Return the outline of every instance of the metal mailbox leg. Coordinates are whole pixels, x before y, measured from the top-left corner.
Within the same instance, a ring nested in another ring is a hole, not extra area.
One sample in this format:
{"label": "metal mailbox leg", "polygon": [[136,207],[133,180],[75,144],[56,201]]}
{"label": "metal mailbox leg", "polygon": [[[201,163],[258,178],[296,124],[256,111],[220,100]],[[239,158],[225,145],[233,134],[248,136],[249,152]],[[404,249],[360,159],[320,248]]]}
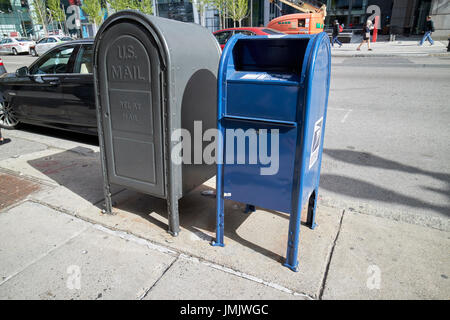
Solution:
{"label": "metal mailbox leg", "polygon": [[110,190],[110,186],[108,185],[107,184],[104,188],[105,202],[104,207],[105,205],[105,212],[111,214],[112,212],[112,199]]}
{"label": "metal mailbox leg", "polygon": [[217,144],[218,145],[217,152],[217,157],[218,161],[217,165],[216,186],[216,239],[210,242],[212,246],[217,246],[224,247],[224,203],[223,180],[223,153],[224,145],[222,126],[219,120],[218,125],[219,134]]}
{"label": "metal mailbox leg", "polygon": [[244,213],[248,213],[246,214],[253,212],[255,212],[256,209],[254,205],[246,204],[246,207]]}
{"label": "metal mailbox leg", "polygon": [[317,203],[318,195],[318,189],[316,188],[311,195],[309,199],[308,205],[307,218],[307,223],[312,230],[314,230],[317,225],[315,221]]}
{"label": "metal mailbox leg", "polygon": [[176,200],[172,201],[171,202],[169,198],[167,201],[168,217],[169,224],[169,228],[168,232],[173,236],[177,237],[180,229],[179,226],[179,216],[178,201]]}
{"label": "metal mailbox leg", "polygon": [[217,213],[216,211],[217,216],[216,235],[216,239],[211,242],[212,247],[213,246],[217,246],[224,247],[224,202],[222,194],[221,196],[217,196]]}
{"label": "metal mailbox leg", "polygon": [[[216,185],[216,217],[216,239],[211,242],[211,246],[217,246],[224,247],[224,201],[222,185],[222,177],[217,176]],[[218,172],[221,172],[221,165],[218,164]]]}
{"label": "metal mailbox leg", "polygon": [[296,207],[290,215],[289,228],[288,241],[287,250],[286,261],[283,265],[295,272],[299,271],[298,270],[298,248],[300,227],[301,215],[301,211]]}

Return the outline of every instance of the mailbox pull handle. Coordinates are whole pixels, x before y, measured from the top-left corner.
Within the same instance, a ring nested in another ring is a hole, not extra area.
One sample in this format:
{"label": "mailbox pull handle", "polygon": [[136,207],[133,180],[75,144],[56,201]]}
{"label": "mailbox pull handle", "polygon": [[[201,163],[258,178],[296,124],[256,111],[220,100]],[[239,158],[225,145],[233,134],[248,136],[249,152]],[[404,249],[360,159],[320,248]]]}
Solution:
{"label": "mailbox pull handle", "polygon": [[249,122],[262,123],[266,123],[270,125],[279,126],[291,127],[293,128],[297,127],[297,122],[290,121],[276,120],[264,118],[254,118],[239,116],[232,116],[228,115],[221,118],[224,120],[242,121]]}

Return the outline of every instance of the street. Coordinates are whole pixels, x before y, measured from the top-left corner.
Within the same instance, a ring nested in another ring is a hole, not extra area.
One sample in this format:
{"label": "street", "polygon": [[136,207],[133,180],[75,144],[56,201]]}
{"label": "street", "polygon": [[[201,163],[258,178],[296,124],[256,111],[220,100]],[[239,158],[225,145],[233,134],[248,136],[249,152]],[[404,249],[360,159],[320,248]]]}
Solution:
{"label": "street", "polygon": [[450,200],[450,111],[449,107],[450,95],[450,57],[421,57],[333,58],[332,76],[321,179],[321,192],[323,203],[363,213],[379,215],[441,229],[449,230]]}
{"label": "street", "polygon": [[[225,248],[213,247],[209,244],[215,234],[215,198],[201,196],[201,191],[215,189],[215,178],[180,199],[180,235],[174,238],[167,233],[167,214],[164,201],[130,190],[113,187],[113,215],[102,214],[104,196],[97,137],[89,136],[29,125],[25,125],[16,130],[1,130],[10,143],[0,146],[0,179],[5,182],[0,188],[0,299],[341,299],[450,299],[449,275],[450,153],[450,109],[450,55],[431,56],[355,57],[332,57],[332,71],[319,194],[317,229],[301,226],[299,272],[294,272],[282,266],[285,256],[289,218],[288,214],[257,208],[253,214],[243,214],[244,204],[226,201]],[[33,57],[2,55],[8,72],[32,62]]]}

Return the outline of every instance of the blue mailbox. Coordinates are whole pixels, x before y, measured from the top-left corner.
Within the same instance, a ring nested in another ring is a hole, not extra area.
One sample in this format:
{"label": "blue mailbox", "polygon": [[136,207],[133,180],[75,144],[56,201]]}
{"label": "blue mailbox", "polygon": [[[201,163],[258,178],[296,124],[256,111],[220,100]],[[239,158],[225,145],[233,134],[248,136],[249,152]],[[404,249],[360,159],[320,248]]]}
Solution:
{"label": "blue mailbox", "polygon": [[331,63],[329,39],[325,33],[314,35],[256,36],[236,35],[229,40],[223,51],[219,67],[218,84],[218,126],[219,130],[217,152],[217,221],[216,238],[211,245],[224,246],[224,200],[229,199],[246,204],[246,211],[254,211],[254,206],[290,213],[286,261],[284,265],[297,272],[298,263],[298,245],[302,208],[308,203],[307,222],[311,229],[315,227],[315,215],[317,200],[330,78],[330,67]]}

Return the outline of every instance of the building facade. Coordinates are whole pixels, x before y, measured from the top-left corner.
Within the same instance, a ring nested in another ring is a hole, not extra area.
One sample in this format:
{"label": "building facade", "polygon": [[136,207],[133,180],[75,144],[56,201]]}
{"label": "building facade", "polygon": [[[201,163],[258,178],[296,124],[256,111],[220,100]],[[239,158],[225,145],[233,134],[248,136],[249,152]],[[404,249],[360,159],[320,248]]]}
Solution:
{"label": "building facade", "polygon": [[327,13],[326,24],[329,25],[336,19],[347,27],[354,28],[360,28],[365,21],[370,18],[373,19],[374,15],[379,15],[380,23],[379,28],[383,34],[421,35],[423,32],[427,15],[431,15],[434,21],[436,31],[432,37],[447,39],[450,35],[450,0],[327,0]]}
{"label": "building facade", "polygon": [[28,3],[26,0],[0,0],[0,32],[2,36],[8,36],[14,34],[27,37],[33,33],[33,26],[31,17],[29,12]]}
{"label": "building facade", "polygon": [[[360,29],[363,23],[368,19],[373,19],[378,15],[380,23],[378,27],[382,34],[391,34],[418,35],[423,33],[426,16],[431,15],[435,23],[434,37],[447,39],[450,35],[450,0],[315,0],[305,1],[320,7],[323,3],[327,6],[326,26],[330,26],[335,19],[344,24],[346,28]],[[224,26],[220,25],[218,12],[212,8],[207,9],[203,17],[200,17],[195,4],[197,0],[153,0],[154,13],[159,16],[176,20],[201,24],[213,31],[235,25],[232,20],[227,19]],[[31,0],[0,0],[0,32],[5,36],[15,32],[22,36],[29,37],[39,37],[42,29],[32,18],[33,6]],[[285,14],[298,13],[296,9],[277,0],[248,0],[249,6],[248,16],[242,22],[242,26],[265,26],[272,19]],[[95,31],[81,10],[79,29],[63,30],[84,37],[94,36]],[[60,0],[65,10],[74,5],[80,6],[82,0]],[[49,30],[58,29],[58,25],[54,23],[49,25]],[[291,0],[297,4],[298,0]]]}

